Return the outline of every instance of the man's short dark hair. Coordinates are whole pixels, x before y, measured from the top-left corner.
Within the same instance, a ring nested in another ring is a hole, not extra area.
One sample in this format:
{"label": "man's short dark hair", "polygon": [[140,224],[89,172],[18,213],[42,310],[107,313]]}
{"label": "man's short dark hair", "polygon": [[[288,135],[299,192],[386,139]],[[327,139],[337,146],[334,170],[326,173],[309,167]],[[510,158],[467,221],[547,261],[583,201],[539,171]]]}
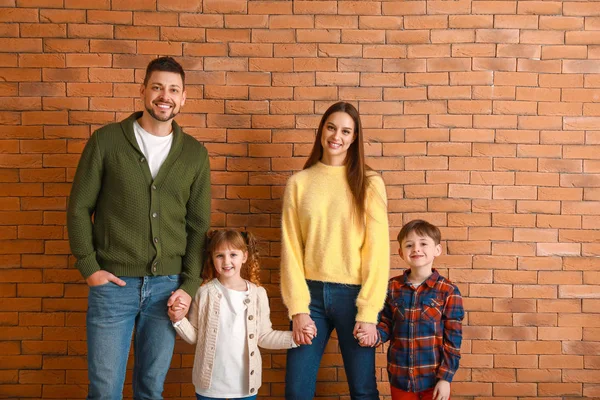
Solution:
{"label": "man's short dark hair", "polygon": [[163,57],[160,57],[153,60],[148,64],[144,80],[144,86],[146,86],[151,75],[154,71],[158,71],[178,73],[181,77],[183,85],[185,85],[185,74],[183,68],[174,58],[167,56]]}
{"label": "man's short dark hair", "polygon": [[424,220],[417,219],[409,222],[403,226],[397,237],[399,244],[402,245],[402,241],[412,232],[414,232],[420,236],[427,236],[431,238],[436,245],[440,244],[441,238],[441,233],[439,229],[434,225]]}

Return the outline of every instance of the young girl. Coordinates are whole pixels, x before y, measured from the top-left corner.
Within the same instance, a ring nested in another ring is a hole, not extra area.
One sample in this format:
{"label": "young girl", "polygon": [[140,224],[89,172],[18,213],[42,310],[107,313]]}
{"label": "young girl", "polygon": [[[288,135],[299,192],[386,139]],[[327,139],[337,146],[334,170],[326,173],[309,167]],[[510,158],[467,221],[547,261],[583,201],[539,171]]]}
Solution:
{"label": "young girl", "polygon": [[[173,323],[176,330],[185,341],[196,346],[193,374],[193,378],[197,399],[255,399],[261,383],[261,357],[257,346],[272,349],[289,349],[297,346],[292,339],[292,332],[272,330],[269,303],[265,289],[259,286],[259,265],[256,241],[251,233],[232,230],[216,230],[208,234],[207,257],[202,275],[204,282],[197,292],[189,312],[189,317]],[[169,310],[169,315],[173,320],[177,311],[185,305],[177,301]],[[310,326],[303,332],[312,338],[316,334],[314,327]]]}
{"label": "young girl", "polygon": [[[287,400],[310,400],[314,398],[319,364],[331,333],[336,330],[352,400],[379,400],[375,374],[375,349],[361,347],[355,337],[359,330],[365,346],[376,342],[377,336],[377,316],[384,303],[389,271],[389,241],[386,194],[383,179],[365,165],[362,130],[359,113],[351,103],[339,102],[329,107],[322,117],[311,153],[303,169],[288,179],[283,201],[282,230],[281,283],[282,298],[288,310],[296,343],[309,345],[289,350],[287,355],[285,396]],[[315,323],[318,335],[315,341],[303,334],[303,329]]]}

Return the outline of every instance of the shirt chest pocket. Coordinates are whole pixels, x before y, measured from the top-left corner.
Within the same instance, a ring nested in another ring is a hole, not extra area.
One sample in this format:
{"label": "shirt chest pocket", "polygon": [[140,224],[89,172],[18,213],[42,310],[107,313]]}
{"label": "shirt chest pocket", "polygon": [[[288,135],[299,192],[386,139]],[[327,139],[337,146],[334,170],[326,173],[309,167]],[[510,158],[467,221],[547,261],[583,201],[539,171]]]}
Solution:
{"label": "shirt chest pocket", "polygon": [[404,302],[400,299],[396,299],[392,304],[392,309],[394,317],[397,320],[404,320],[405,318],[405,313]]}
{"label": "shirt chest pocket", "polygon": [[421,317],[424,321],[433,322],[441,322],[443,301],[435,296],[429,296],[421,299]]}

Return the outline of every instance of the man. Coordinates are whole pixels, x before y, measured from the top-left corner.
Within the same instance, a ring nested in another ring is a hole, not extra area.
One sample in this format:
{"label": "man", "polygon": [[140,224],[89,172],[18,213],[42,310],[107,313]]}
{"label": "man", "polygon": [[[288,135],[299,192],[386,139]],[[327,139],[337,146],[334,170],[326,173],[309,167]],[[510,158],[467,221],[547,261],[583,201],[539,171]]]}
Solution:
{"label": "man", "polygon": [[174,120],[186,100],[183,69],[172,57],[161,57],[150,62],[140,91],[145,110],[133,114],[125,120],[102,127],[91,136],[81,156],[71,191],[67,219],[71,249],[77,260],[76,265],[89,285],[87,327],[89,391],[88,399],[121,399],[132,333],[134,341],[134,355],[133,390],[135,399],[162,399],[164,381],[171,362],[175,338],[175,333],[167,313],[168,307],[178,299],[185,307],[181,312],[183,318],[199,285],[205,236],[210,220],[210,174],[208,154],[204,146],[182,131]]}

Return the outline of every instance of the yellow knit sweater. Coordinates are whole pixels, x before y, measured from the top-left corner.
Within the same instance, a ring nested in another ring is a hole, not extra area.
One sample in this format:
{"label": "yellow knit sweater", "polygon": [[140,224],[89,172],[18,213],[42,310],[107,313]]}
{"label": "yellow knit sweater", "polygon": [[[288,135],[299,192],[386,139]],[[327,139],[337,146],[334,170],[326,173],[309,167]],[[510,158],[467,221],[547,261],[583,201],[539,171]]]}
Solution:
{"label": "yellow knit sweater", "polygon": [[378,313],[383,306],[389,274],[389,259],[390,255],[386,192],[382,178],[374,172],[369,172],[368,177],[365,218],[359,220],[353,210],[352,195],[347,182],[345,166],[330,166],[320,163],[293,175],[287,183],[283,204],[282,227],[281,282],[282,297],[290,316],[300,313],[309,313],[310,296],[306,280],[362,285],[357,301],[358,313],[355,321],[376,323]]}

